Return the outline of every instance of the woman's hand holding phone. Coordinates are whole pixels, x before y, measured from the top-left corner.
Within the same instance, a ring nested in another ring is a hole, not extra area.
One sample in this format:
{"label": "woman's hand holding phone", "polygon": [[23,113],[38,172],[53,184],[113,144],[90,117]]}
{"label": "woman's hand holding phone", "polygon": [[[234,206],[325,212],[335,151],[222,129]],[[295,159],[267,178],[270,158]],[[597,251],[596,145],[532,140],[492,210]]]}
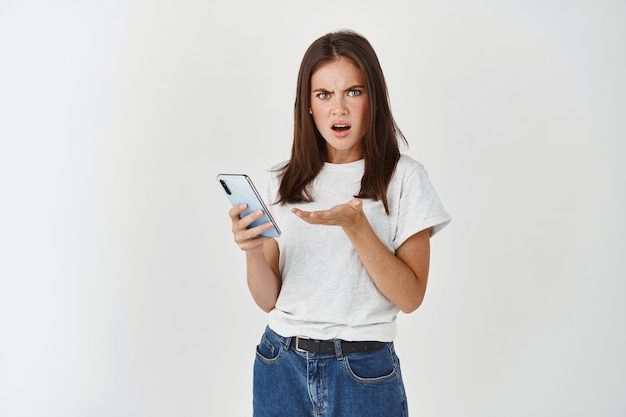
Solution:
{"label": "woman's hand holding phone", "polygon": [[249,176],[242,174],[218,174],[217,179],[232,205],[229,212],[232,223],[232,230],[235,241],[243,251],[248,251],[262,248],[263,241],[271,237],[279,237],[281,233],[267,206],[260,195]]}
{"label": "woman's hand holding phone", "polygon": [[240,248],[245,251],[258,250],[262,250],[264,240],[271,238],[268,236],[261,236],[261,234],[270,230],[275,227],[272,222],[266,222],[256,226],[250,227],[252,223],[256,222],[264,216],[263,210],[256,210],[242,217],[239,216],[247,210],[247,204],[243,203],[233,206],[228,212],[232,222],[232,231],[234,236],[234,240]]}

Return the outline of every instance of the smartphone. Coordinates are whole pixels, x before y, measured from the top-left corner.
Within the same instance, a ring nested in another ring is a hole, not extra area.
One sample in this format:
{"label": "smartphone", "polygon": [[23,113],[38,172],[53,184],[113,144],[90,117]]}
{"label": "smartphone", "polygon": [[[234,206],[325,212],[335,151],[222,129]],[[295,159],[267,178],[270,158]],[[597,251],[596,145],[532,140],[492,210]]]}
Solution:
{"label": "smartphone", "polygon": [[217,179],[227,196],[233,206],[244,203],[247,204],[247,209],[239,217],[243,217],[257,210],[263,210],[263,216],[252,223],[248,228],[254,227],[269,222],[273,223],[273,228],[261,233],[260,236],[280,237],[281,232],[278,226],[249,176],[245,174],[218,174]]}

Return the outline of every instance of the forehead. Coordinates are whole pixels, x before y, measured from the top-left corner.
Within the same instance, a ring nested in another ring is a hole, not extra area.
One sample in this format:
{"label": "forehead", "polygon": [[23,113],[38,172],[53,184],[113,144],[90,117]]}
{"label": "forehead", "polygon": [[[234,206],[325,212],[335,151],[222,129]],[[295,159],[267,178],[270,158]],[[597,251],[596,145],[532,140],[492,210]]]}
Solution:
{"label": "forehead", "polygon": [[347,58],[341,56],[336,59],[325,63],[318,67],[313,73],[311,77],[311,82],[312,88],[323,87],[327,84],[330,86],[339,85],[350,85],[363,84],[363,74],[359,67],[354,64],[354,62]]}

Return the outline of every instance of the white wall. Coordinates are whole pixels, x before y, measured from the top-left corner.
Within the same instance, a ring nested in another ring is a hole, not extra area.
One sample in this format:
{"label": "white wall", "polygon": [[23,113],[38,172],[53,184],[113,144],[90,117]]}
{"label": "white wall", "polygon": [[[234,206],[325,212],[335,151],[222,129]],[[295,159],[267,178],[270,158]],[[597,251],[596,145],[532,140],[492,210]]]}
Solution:
{"label": "white wall", "polygon": [[623,2],[535,0],[398,2],[362,1],[325,2],[89,1],[0,1],[0,415],[13,417],[144,416],[250,416],[252,355],[265,323],[265,314],[255,307],[245,287],[243,256],[231,240],[226,201],[214,178],[220,171],[247,172],[255,178],[269,165],[289,157],[296,72],[304,50],[314,39],[331,30],[349,26],[367,36],[377,50],[388,80],[393,110],[411,145],[407,152],[424,163],[454,222],[433,240],[431,278],[425,304],[414,314],[400,317],[399,349],[412,415],[436,417],[626,416],[626,313],[624,192],[626,173],[622,164],[626,126],[626,56]]}

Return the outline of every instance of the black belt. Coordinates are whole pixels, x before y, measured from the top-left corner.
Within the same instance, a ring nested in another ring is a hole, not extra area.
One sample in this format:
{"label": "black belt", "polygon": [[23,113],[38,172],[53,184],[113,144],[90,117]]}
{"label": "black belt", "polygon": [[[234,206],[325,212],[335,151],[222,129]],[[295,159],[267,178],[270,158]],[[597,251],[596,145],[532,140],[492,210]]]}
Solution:
{"label": "black belt", "polygon": [[[335,345],[335,341],[329,341],[309,339],[304,337],[293,337],[292,343],[296,351],[303,352],[307,352],[317,354],[336,354]],[[343,354],[366,352],[370,352],[378,350],[384,347],[388,343],[384,342],[365,341],[359,342],[341,341],[341,349]]]}

